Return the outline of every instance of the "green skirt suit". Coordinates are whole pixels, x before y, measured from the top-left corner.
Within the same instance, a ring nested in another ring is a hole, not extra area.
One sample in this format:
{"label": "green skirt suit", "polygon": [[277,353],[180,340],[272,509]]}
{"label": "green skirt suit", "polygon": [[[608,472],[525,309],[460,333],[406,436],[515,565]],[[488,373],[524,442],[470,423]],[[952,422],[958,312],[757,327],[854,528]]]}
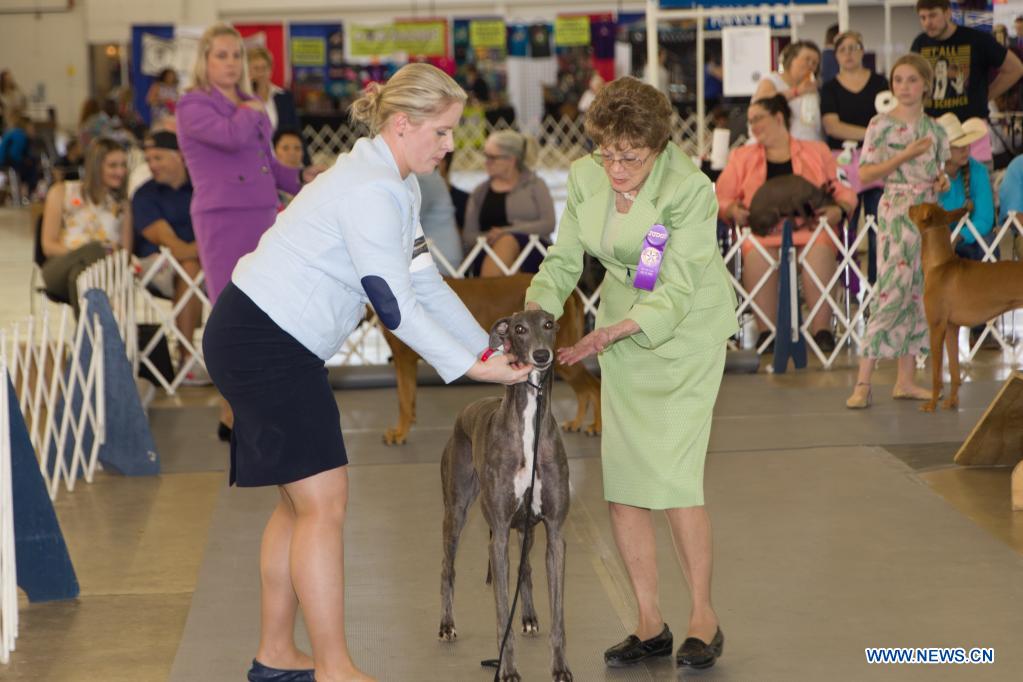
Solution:
{"label": "green skirt suit", "polygon": [[[605,499],[652,510],[703,505],[703,474],[713,409],[723,373],[727,339],[738,331],[735,309],[738,304],[716,241],[717,201],[710,181],[674,143],[670,143],[657,159],[628,214],[611,219],[614,213],[613,189],[601,165],[588,155],[571,165],[567,204],[556,239],[525,296],[558,318],[582,271],[585,252],[597,258],[606,269],[596,323],[601,328],[628,318],[636,322],[642,331],[617,341],[601,353],[603,429],[601,450]],[[654,289],[647,292],[632,285],[646,231],[659,222],[670,233]]]}

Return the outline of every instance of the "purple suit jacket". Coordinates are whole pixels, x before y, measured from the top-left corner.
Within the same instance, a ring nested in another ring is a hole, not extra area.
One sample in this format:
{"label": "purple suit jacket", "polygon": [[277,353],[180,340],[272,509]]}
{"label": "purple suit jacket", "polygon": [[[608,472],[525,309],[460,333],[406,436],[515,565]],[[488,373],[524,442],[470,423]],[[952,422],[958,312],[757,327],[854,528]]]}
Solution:
{"label": "purple suit jacket", "polygon": [[[295,195],[300,187],[299,170],[281,165],[274,157],[271,149],[272,129],[267,115],[244,106],[237,106],[214,87],[208,92],[198,89],[190,91],[179,99],[176,112],[178,141],[194,188],[191,209],[193,213],[211,210],[239,208],[253,209],[275,207],[278,201],[277,188]],[[253,99],[240,93],[242,99]]]}

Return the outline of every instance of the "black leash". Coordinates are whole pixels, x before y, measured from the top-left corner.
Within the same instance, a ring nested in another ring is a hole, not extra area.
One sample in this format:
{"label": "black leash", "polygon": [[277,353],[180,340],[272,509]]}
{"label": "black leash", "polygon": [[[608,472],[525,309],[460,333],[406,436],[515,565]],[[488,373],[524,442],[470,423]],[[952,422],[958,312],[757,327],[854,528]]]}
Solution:
{"label": "black leash", "polygon": [[[532,462],[530,482],[524,496],[524,502],[526,506],[523,536],[523,550],[526,549],[525,542],[527,534],[531,532],[532,510],[532,501],[535,481],[541,420],[542,414],[543,381],[542,377],[538,386],[528,381],[524,382],[537,390],[537,407],[534,422],[533,460]],[[514,618],[523,578],[523,570],[529,554],[525,551],[521,551],[516,588],[510,608],[508,619],[501,642],[498,659],[486,659],[481,661],[481,667],[495,667],[494,682],[499,682],[500,668],[503,656]]]}

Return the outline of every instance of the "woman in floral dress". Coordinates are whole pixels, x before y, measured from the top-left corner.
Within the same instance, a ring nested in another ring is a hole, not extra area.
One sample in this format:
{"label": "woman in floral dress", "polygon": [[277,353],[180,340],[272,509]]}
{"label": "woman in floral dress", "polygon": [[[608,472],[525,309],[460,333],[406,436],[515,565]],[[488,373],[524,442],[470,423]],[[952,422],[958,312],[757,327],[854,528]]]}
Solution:
{"label": "woman in floral dress", "polygon": [[907,215],[909,208],[920,202],[936,202],[938,193],[947,190],[949,181],[942,168],[951,153],[944,129],[923,112],[923,101],[933,86],[933,72],[928,62],[917,54],[908,54],[897,60],[891,72],[890,82],[898,104],[892,111],[874,116],[867,129],[860,164],[860,177],[865,183],[884,178],[884,193],[879,207],[878,264],[877,287],[865,336],[856,387],[845,404],[852,409],[868,407],[871,397],[871,378],[876,361],[881,358],[897,360],[897,377],[893,392],[894,399],[927,400],[931,392],[915,383],[915,355],[927,352],[928,334],[923,305],[923,273],[921,261],[921,237]]}

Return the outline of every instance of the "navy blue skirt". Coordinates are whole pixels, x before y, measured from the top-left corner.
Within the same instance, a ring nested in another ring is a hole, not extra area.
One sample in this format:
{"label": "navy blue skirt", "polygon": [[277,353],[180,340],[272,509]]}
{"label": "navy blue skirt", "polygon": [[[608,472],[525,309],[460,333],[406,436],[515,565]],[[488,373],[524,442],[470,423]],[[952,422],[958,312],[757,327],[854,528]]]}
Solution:
{"label": "navy blue skirt", "polygon": [[340,423],[340,415],[323,361],[281,328],[242,291],[230,282],[219,296],[205,328],[203,346],[206,365],[212,380],[233,409],[235,418],[230,447],[230,483],[245,486],[282,485],[348,464]]}

